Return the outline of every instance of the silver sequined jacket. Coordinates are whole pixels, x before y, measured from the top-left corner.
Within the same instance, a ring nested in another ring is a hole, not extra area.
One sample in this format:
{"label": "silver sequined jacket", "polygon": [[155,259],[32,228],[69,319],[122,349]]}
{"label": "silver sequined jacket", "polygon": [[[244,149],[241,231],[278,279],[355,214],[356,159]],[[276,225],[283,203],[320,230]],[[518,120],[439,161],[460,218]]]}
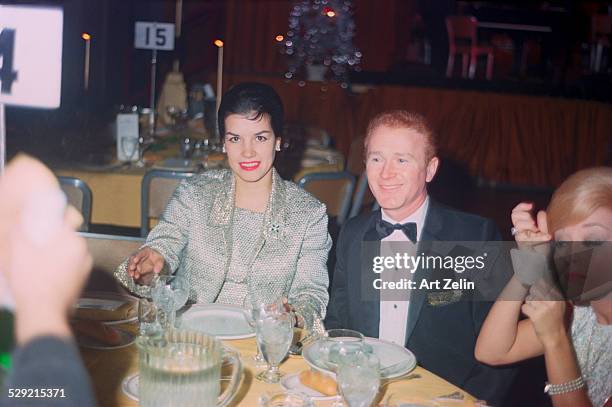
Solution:
{"label": "silver sequined jacket", "polygon": [[[326,206],[292,182],[283,181],[273,168],[272,192],[264,217],[262,231],[248,262],[250,270],[246,283],[250,289],[259,290],[258,294],[271,301],[285,295],[304,319],[306,327],[311,328],[314,321],[323,319],[328,301],[328,277],[326,262],[331,243],[327,228]],[[228,170],[210,170],[184,181],[177,187],[164,212],[159,223],[150,233],[143,247],[151,247],[163,255],[166,263],[166,271],[186,275],[191,287],[190,300],[198,302],[214,302],[221,291],[230,263],[233,241],[242,237],[232,235],[232,220],[234,208],[235,186],[233,174]],[[149,287],[136,284],[126,271],[127,259],[115,270],[115,276],[127,289],[141,296],[150,296]]]}

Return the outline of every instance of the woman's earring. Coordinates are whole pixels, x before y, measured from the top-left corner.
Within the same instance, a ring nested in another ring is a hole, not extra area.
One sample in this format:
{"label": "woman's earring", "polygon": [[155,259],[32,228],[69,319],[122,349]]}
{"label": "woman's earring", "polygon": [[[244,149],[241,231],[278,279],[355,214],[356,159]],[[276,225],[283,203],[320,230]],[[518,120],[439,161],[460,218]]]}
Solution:
{"label": "woman's earring", "polygon": [[222,152],[225,153],[226,153],[226,148],[224,144],[222,146]]}
{"label": "woman's earring", "polygon": [[278,153],[279,152],[281,151],[280,144],[277,144],[275,149]]}

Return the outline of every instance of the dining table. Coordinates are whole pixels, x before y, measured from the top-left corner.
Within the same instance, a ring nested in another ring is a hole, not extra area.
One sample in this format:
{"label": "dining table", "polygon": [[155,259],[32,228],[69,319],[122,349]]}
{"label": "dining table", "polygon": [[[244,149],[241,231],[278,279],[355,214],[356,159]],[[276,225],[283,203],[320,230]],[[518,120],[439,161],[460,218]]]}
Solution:
{"label": "dining table", "polygon": [[[138,373],[138,349],[135,343],[118,349],[92,349],[81,347],[80,351],[85,365],[89,373],[98,403],[102,407],[120,407],[137,406],[138,402],[127,396],[122,389],[122,382],[127,378]],[[382,382],[374,405],[385,406],[384,402],[390,397],[408,405],[437,406],[448,406],[453,407],[478,405],[474,397],[461,389],[422,367],[418,366],[409,373],[401,377]],[[223,345],[240,354],[244,372],[237,392],[229,406],[259,406],[260,395],[277,393],[284,391],[280,384],[268,384],[254,378],[259,370],[256,366],[253,357],[257,352],[256,338],[252,338],[222,341]],[[300,372],[310,368],[302,356],[288,356],[280,366],[281,373],[286,375]],[[314,401],[316,407],[333,406],[334,400]],[[138,330],[135,325],[124,329]]]}
{"label": "dining table", "polygon": [[[54,173],[59,176],[75,177],[85,182],[92,191],[91,223],[132,228],[139,228],[141,220],[141,184],[146,171],[153,169],[187,172],[198,172],[220,168],[228,168],[226,155],[220,152],[214,152],[202,157],[187,159],[179,158],[177,149],[169,149],[164,151],[145,154],[143,164],[114,162],[104,165],[69,164],[57,165],[53,167]],[[315,172],[335,172],[344,170],[345,160],[341,153],[333,149],[320,149],[312,148],[306,150],[298,171],[292,180],[297,181],[305,174]]]}

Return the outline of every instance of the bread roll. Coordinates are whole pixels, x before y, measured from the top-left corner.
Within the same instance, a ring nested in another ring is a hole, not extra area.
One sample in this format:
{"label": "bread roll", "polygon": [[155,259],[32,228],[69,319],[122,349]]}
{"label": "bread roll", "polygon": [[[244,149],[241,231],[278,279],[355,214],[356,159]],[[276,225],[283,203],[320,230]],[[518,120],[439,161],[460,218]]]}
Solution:
{"label": "bread roll", "polygon": [[106,321],[116,321],[129,319],[135,317],[137,314],[137,310],[131,302],[126,302],[116,309],[117,310],[112,311],[100,309],[88,308],[77,308],[75,314],[75,318],[81,320]]}
{"label": "bread roll", "polygon": [[91,321],[82,320],[78,321],[74,321],[72,325],[75,332],[82,335],[95,340],[103,345],[116,346],[121,345],[121,337],[119,333],[116,329],[97,321]]}
{"label": "bread roll", "polygon": [[307,371],[302,371],[299,376],[301,383],[326,396],[331,396],[336,395],[337,387],[336,381],[331,377],[316,371],[309,370]]}

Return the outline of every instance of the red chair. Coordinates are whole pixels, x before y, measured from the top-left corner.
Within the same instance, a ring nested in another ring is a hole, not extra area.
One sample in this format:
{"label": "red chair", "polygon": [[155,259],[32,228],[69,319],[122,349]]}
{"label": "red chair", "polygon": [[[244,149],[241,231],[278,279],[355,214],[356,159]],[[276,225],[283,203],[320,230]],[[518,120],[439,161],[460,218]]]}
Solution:
{"label": "red chair", "polygon": [[462,75],[465,79],[468,75],[468,61],[469,63],[469,78],[474,79],[478,56],[483,55],[487,55],[486,79],[492,80],[494,54],[493,47],[487,46],[479,45],[477,39],[477,21],[475,17],[471,16],[450,16],[446,18],[446,23],[449,40],[449,54],[447,66],[446,76],[451,78],[454,66],[455,55],[461,54],[462,60]]}

